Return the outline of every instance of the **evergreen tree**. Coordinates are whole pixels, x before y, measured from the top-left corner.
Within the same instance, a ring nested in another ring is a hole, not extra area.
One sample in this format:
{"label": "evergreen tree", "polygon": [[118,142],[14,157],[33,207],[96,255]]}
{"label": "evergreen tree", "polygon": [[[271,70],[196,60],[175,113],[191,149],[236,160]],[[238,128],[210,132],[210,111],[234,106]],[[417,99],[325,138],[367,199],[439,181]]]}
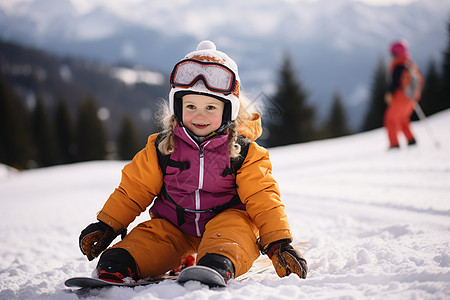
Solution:
{"label": "evergreen tree", "polygon": [[4,81],[0,79],[0,163],[4,163],[18,169],[26,169],[31,159],[31,145],[29,129],[29,113],[23,104],[23,101],[13,94],[13,93]]}
{"label": "evergreen tree", "polygon": [[273,98],[274,104],[281,109],[281,117],[277,119],[269,120],[269,135],[267,142],[269,146],[277,146],[305,142],[312,140],[316,134],[314,126],[315,116],[315,112],[314,108],[307,105],[307,93],[304,89],[300,81],[298,81],[294,73],[290,58],[287,54],[284,58],[279,75],[279,80],[276,93]]}
{"label": "evergreen tree", "polygon": [[106,148],[107,138],[105,129],[101,121],[98,117],[98,108],[96,102],[93,98],[88,98],[81,102],[79,109],[77,124],[77,160],[80,161],[101,160],[105,159],[107,153]]}
{"label": "evergreen tree", "polygon": [[441,99],[439,109],[439,111],[444,110],[448,108],[450,108],[450,22],[448,22],[447,27],[447,34],[448,32],[447,41],[447,48],[444,53],[443,56],[443,68],[442,72],[441,93]]}
{"label": "evergreen tree", "polygon": [[35,149],[35,161],[38,167],[45,167],[53,165],[60,163],[60,156],[58,150],[54,128],[49,118],[47,110],[42,100],[43,99],[38,98],[33,112],[32,123],[32,133],[33,141]]}
{"label": "evergreen tree", "polygon": [[333,138],[348,135],[351,131],[348,129],[347,118],[343,104],[340,94],[336,92],[333,98],[333,102],[328,120],[326,128],[328,138]]}
{"label": "evergreen tree", "polygon": [[122,121],[117,143],[118,147],[118,151],[119,159],[124,160],[131,160],[137,152],[141,150],[141,147],[136,129],[132,120],[129,116],[125,116]]}
{"label": "evergreen tree", "polygon": [[61,98],[58,103],[55,115],[55,127],[59,150],[61,154],[63,163],[71,163],[75,161],[76,150],[75,137],[74,126],[67,104],[65,100]]}
{"label": "evergreen tree", "polygon": [[370,100],[367,112],[364,120],[363,121],[362,131],[367,131],[382,127],[383,125],[383,119],[384,113],[387,107],[385,102],[384,97],[386,90],[386,83],[387,85],[386,76],[387,72],[384,60],[380,60],[377,66],[373,79],[371,90]]}
{"label": "evergreen tree", "polygon": [[437,112],[441,109],[440,88],[439,81],[440,79],[434,61],[431,60],[429,63],[425,80],[425,84],[424,88],[422,92],[422,97],[420,103],[422,109],[427,116],[433,114]]}

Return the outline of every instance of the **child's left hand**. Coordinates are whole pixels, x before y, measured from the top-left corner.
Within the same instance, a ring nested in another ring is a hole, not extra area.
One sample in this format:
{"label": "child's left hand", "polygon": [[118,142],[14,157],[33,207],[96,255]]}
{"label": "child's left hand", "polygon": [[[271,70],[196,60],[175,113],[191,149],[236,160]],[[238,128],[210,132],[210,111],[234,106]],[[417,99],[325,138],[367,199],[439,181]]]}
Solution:
{"label": "child's left hand", "polygon": [[289,243],[287,242],[282,242],[276,243],[267,251],[267,254],[271,259],[278,276],[281,277],[287,276],[293,273],[304,279],[306,278],[308,269],[306,261],[302,254]]}

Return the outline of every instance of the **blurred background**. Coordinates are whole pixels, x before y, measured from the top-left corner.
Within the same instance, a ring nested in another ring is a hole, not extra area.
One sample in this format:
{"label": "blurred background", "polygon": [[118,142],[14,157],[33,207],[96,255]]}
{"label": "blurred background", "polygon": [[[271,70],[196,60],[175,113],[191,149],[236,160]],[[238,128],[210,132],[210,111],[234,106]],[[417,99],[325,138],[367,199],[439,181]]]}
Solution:
{"label": "blurred background", "polygon": [[[174,64],[195,48],[199,41],[209,39],[238,63],[244,93],[256,104],[262,107],[264,134],[259,141],[264,146],[271,147],[348,135],[381,127],[385,107],[383,101],[389,57],[390,42],[404,37],[409,43],[411,56],[427,79],[421,105],[427,116],[450,107],[450,1],[434,0],[276,0],[221,1],[193,0],[57,0],[0,0],[0,163],[19,169],[25,169],[92,160],[115,159],[128,160],[145,145],[147,136],[159,130],[154,121],[159,102],[168,98],[168,77]],[[287,134],[293,121],[299,129],[295,135]],[[295,105],[296,115],[289,114],[290,105]]]}

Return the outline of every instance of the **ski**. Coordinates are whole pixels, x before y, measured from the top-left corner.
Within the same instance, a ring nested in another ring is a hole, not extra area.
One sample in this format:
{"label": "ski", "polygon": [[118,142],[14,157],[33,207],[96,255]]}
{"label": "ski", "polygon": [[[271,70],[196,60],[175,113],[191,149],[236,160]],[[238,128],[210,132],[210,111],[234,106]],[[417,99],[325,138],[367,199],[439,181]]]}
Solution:
{"label": "ski", "polygon": [[143,286],[157,283],[161,282],[165,280],[174,280],[179,276],[175,275],[167,275],[169,274],[156,278],[145,279],[141,279],[137,281],[132,280],[121,282],[115,282],[107,281],[102,279],[91,277],[76,277],[70,278],[65,281],[65,285],[68,287],[83,288],[99,288],[111,286],[119,286],[130,287]]}
{"label": "ski", "polygon": [[215,270],[211,268],[204,266],[193,266],[182,270],[177,279],[177,283],[183,284],[189,281],[197,281],[210,287],[225,287],[226,283],[223,277]]}

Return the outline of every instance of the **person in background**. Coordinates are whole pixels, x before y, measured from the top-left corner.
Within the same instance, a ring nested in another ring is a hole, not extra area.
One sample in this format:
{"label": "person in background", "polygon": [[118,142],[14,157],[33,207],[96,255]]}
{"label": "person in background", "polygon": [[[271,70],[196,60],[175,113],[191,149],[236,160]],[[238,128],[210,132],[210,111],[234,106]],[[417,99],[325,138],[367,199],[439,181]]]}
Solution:
{"label": "person in background", "polygon": [[384,125],[387,131],[389,142],[389,149],[395,149],[400,147],[398,136],[400,132],[403,133],[409,146],[416,144],[416,140],[410,128],[410,118],[414,110],[415,106],[420,99],[424,83],[423,77],[417,65],[411,60],[407,41],[402,39],[394,42],[390,45],[391,60],[389,70],[390,77],[388,81],[387,91],[385,95],[385,101],[388,106],[384,115]]}

